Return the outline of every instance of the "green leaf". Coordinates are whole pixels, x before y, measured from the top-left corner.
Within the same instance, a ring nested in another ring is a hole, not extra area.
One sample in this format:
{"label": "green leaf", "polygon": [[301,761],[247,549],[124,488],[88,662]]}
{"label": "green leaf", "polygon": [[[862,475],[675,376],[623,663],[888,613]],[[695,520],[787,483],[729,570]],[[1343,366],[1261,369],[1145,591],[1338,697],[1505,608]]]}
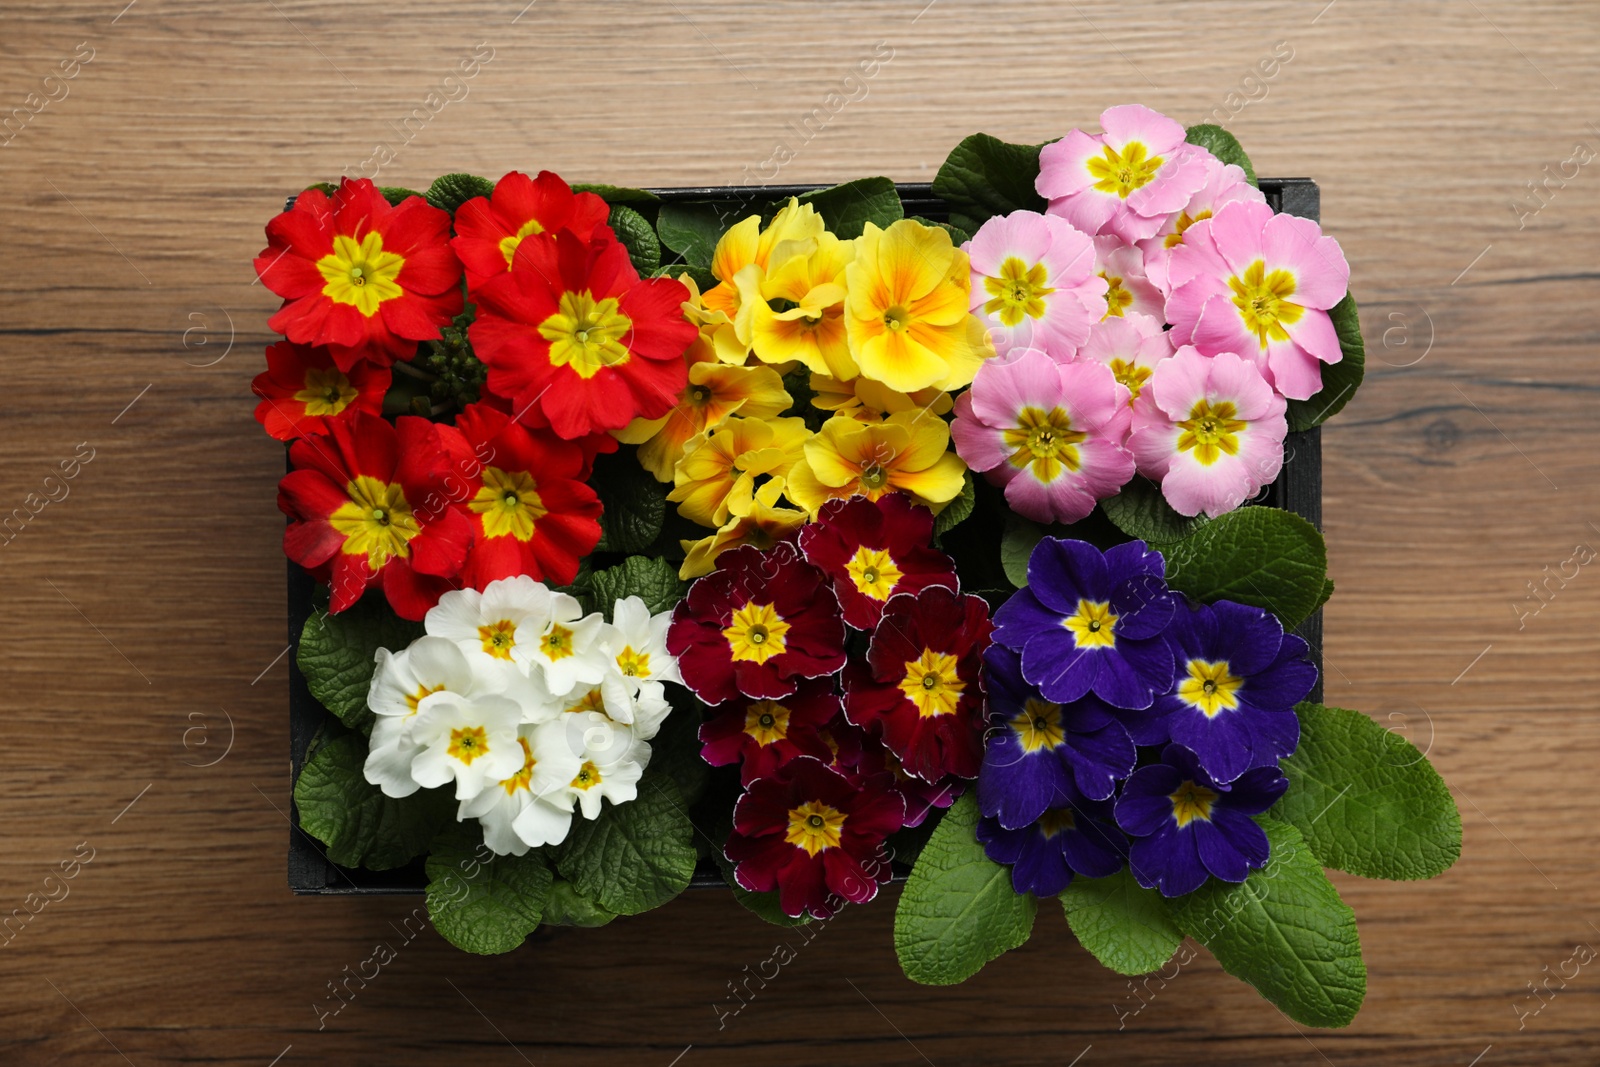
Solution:
{"label": "green leaf", "polygon": [[1267,864],[1238,885],[1211,879],[1196,892],[1167,901],[1180,929],[1207,947],[1227,972],[1247,982],[1294,1021],[1318,1027],[1341,1027],[1350,1024],[1365,997],[1366,979],[1354,914],[1340,897],[1296,829],[1289,824],[1261,818],[1273,851]]}
{"label": "green leaf", "polygon": [[1322,388],[1308,400],[1288,400],[1286,415],[1289,430],[1293,433],[1311,429],[1339,412],[1355,394],[1364,379],[1365,348],[1360,329],[1358,311],[1352,295],[1348,293],[1328,312],[1338,336],[1343,355],[1339,363],[1322,365]]}
{"label": "green leaf", "polygon": [[426,901],[432,926],[449,942],[465,951],[484,955],[506,953],[518,948],[541,922],[553,877],[541,852],[535,849],[522,856],[496,856],[484,844],[475,824],[469,830],[464,826],[452,828],[435,842],[426,864]]}
{"label": "green leaf", "polygon": [[1252,186],[1258,185],[1257,177],[1250,160],[1237,139],[1223,127],[1211,123],[1188,127],[1185,138],[1187,142],[1204,148],[1222,162],[1239,166]]}
{"label": "green leaf", "polygon": [[981,133],[968,136],[950,153],[933,180],[932,192],[950,204],[950,224],[973,234],[988,218],[1021,209],[1043,212],[1047,201],[1035,191],[1041,145],[1012,145],[986,134]]}
{"label": "green leaf", "polygon": [[1324,586],[1317,603],[1313,611],[1321,608],[1330,600],[1335,590],[1334,581],[1330,578],[1325,581]]}
{"label": "green leaf", "polygon": [[1184,937],[1170,915],[1165,900],[1158,891],[1141,887],[1127,867],[1112,876],[1094,879],[1074,878],[1060,898],[1070,927],[1081,944],[1105,966],[1122,975],[1141,975],[1157,969],[1168,961]]}
{"label": "green leaf", "polygon": [[616,915],[578,892],[570,882],[557,878],[553,882],[544,903],[542,920],[545,924],[586,928],[602,927],[615,919]]}
{"label": "green leaf", "polygon": [[678,577],[677,568],[663,559],[631,555],[619,565],[593,572],[588,577],[587,589],[592,607],[610,617],[617,600],[638,595],[652,614],[672,608],[682,597],[683,584]]}
{"label": "green leaf", "polygon": [[569,836],[556,850],[556,868],[583,895],[607,910],[623,915],[638,914],[666,903],[687,888],[697,860],[692,842],[693,831],[674,781],[665,774],[647,773],[640,782],[637,799],[615,806],[608,801],[599,818],[592,821],[575,816]]}
{"label": "green leaf", "polygon": [[1297,752],[1279,763],[1291,785],[1270,814],[1296,826],[1321,864],[1364,877],[1403,880],[1432,878],[1449,868],[1460,855],[1462,830],[1459,812],[1443,779],[1410,742],[1361,713],[1307,702],[1297,706],[1302,726]]}
{"label": "green leaf", "polygon": [[963,486],[959,494],[953,499],[934,517],[933,535],[936,540],[972,514],[976,501],[973,473],[968,469],[964,474]]}
{"label": "green leaf", "polygon": [[1118,494],[1099,502],[1103,512],[1117,528],[1130,537],[1157,546],[1181,540],[1209,522],[1205,516],[1186,517],[1176,512],[1166,500],[1158,483],[1142,476],[1135,476]]}
{"label": "green leaf", "polygon": [[480,197],[491,197],[496,183],[485,178],[465,173],[453,173],[441,176],[434,181],[426,193],[428,203],[453,214],[468,200]]}
{"label": "green leaf", "polygon": [[383,870],[398,868],[424,852],[439,829],[453,818],[456,806],[450,791],[443,789],[421,790],[404,799],[389,798],[366,780],[363,771],[369,744],[360,734],[347,734],[323,743],[302,770],[293,790],[301,829],[326,845],[326,858],[341,866]]}
{"label": "green leaf", "polygon": [[613,454],[597,456],[589,484],[595,488],[603,507],[601,519],[602,535],[595,551],[626,553],[640,552],[650,546],[660,533],[667,507],[666,496],[671,488],[659,482],[638,464],[635,448],[624,448]]}
{"label": "green leaf", "polygon": [[1007,511],[1005,515],[1005,525],[1000,547],[1001,562],[1007,578],[1017,588],[1026,587],[1028,563],[1033,550],[1045,535],[1044,529],[1037,524]]}
{"label": "green leaf", "polygon": [[685,203],[669,202],[661,205],[656,224],[661,244],[682,257],[690,266],[704,270],[709,270],[716,244],[731,223],[728,209],[707,203]]}
{"label": "green leaf", "polygon": [[366,706],[378,648],[400,651],[425,632],[422,623],[399,619],[381,596],[367,596],[341,614],[313,613],[305,622],[295,660],[313,696],[346,725],[369,734],[374,714]]}
{"label": "green leaf", "polygon": [[622,203],[633,205],[652,205],[660,203],[660,198],[655,194],[645,190],[627,187],[622,187],[601,183],[576,183],[571,186],[574,192],[590,192],[599,196],[610,205]]}
{"label": "green leaf", "polygon": [[959,983],[977,972],[986,962],[1028,940],[1037,908],[1033,896],[1014,892],[1009,868],[989,860],[975,835],[979,809],[974,792],[967,792],[948,811],[921,852],[903,891],[896,911],[894,932],[897,955],[907,977],[922,984],[941,985]]}
{"label": "green leaf", "polygon": [[643,276],[648,276],[660,268],[660,245],[653,227],[639,212],[628,206],[619,204],[611,206],[608,223],[618,240],[627,248],[634,268]]}
{"label": "green leaf", "polygon": [[378,192],[393,206],[397,206],[404,201],[412,197],[424,197],[423,193],[404,187],[379,187]]}
{"label": "green leaf", "polygon": [[1278,616],[1286,629],[1294,628],[1316,608],[1325,586],[1327,562],[1324,538],[1307,520],[1283,510],[1250,505],[1210,521],[1192,536],[1163,548],[1169,585],[1205,603],[1223,599],[1265,608]]}
{"label": "green leaf", "polygon": [[885,177],[869,177],[801,195],[798,199],[803,204],[810,203],[823,218],[830,232],[842,239],[850,239],[860,236],[867,221],[883,228],[904,217],[903,207],[893,180]]}
{"label": "green leaf", "polygon": [[670,776],[678,787],[680,795],[686,807],[693,805],[704,790],[710,767],[701,757],[700,727],[702,720],[702,704],[685,688],[676,684],[667,686],[667,693],[672,706],[655,737],[650,740],[651,750],[650,769]]}

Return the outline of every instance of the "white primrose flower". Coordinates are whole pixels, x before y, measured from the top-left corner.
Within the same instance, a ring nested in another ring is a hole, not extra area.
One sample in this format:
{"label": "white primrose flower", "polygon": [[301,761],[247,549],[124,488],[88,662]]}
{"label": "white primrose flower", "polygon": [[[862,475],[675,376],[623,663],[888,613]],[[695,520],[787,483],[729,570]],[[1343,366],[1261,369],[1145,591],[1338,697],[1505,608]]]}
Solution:
{"label": "white primrose flower", "polygon": [[533,660],[532,648],[551,621],[552,594],[545,585],[527,575],[493,581],[482,591],[463,589],[446,592],[426,615],[425,624],[428,634],[453,640],[473,662],[475,667],[496,670],[516,669],[526,675]]}
{"label": "white primrose flower", "polygon": [[648,681],[643,683],[634,699],[634,710],[631,728],[636,739],[647,741],[653,739],[659,731],[664,720],[673,709],[665,694],[665,687],[660,681]]}
{"label": "white primrose flower", "polygon": [[409,728],[422,700],[438,692],[453,692],[465,695],[479,691],[482,683],[459,648],[449,640],[424,636],[399,653],[380,648],[375,655],[376,664],[368,696],[368,706],[376,715],[364,770],[365,778],[392,798],[411,796],[420,786],[411,773],[411,762],[423,749],[411,736]]}
{"label": "white primrose flower", "polygon": [[593,820],[599,816],[604,798],[618,804],[634,800],[637,795],[637,784],[651,758],[650,745],[636,737],[629,726],[617,723],[601,712],[589,711],[562,716],[568,742],[582,761],[568,788],[575,796],[585,819]]}
{"label": "white primrose flower", "polygon": [[561,593],[551,593],[549,620],[529,646],[530,661],[541,668],[545,684],[554,697],[564,697],[580,684],[593,685],[602,681],[608,661],[605,633],[608,628],[600,614],[583,615],[581,606],[575,598]]}
{"label": "white primrose flower", "polygon": [[432,788],[456,781],[456,799],[465,800],[516,773],[524,764],[524,752],[518,741],[518,729],[522,719],[522,706],[508,697],[495,694],[467,696],[443,690],[422,699],[417,715],[409,722],[409,735],[423,750],[412,760],[411,775],[420,786]]}
{"label": "white primrose flower", "polygon": [[615,601],[608,651],[617,670],[634,688],[646,681],[682,681],[676,659],[666,649],[666,634],[671,622],[671,612],[650,614],[642,598],[632,596]]}
{"label": "white primrose flower", "polygon": [[407,729],[408,719],[397,716],[380,715],[375,718],[370,737],[370,751],[364,766],[364,776],[369,783],[379,786],[384,795],[399,799],[415,793],[420,787],[412,776],[411,763],[422,750],[421,746],[411,740]]}
{"label": "white primrose flower", "polygon": [[[518,740],[525,760],[518,771],[459,804],[458,821],[476,817],[483,827],[485,843],[497,854],[523,855],[532,847],[558,842],[566,836],[570,823],[573,798],[569,783],[578,773],[582,762],[569,746],[564,725],[557,721],[535,725],[525,724],[518,729]],[[537,809],[522,822],[527,839],[517,833],[518,820],[531,808]]]}

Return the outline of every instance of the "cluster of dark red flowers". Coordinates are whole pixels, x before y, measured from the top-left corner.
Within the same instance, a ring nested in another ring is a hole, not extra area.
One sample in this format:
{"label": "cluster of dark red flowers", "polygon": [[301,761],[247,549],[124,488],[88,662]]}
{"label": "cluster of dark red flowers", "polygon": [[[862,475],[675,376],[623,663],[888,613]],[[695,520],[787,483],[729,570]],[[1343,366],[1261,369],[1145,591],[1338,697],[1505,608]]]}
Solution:
{"label": "cluster of dark red flowers", "polygon": [[[291,442],[292,471],[280,485],[279,506],[292,520],[285,537],[286,553],[332,587],[332,611],[343,611],[372,586],[381,586],[398,615],[419,620],[446,589],[524,574],[566,585],[600,537],[598,497],[587,484],[595,455],[617,449],[609,430],[671,411],[688,378],[683,354],[698,333],[681,311],[689,290],[670,278],[641,279],[608,225],[606,202],[543,171],[536,179],[514,172],[451,215],[414,195],[393,206],[369,180],[345,181],[330,192],[310,188],[267,226],[268,246],[255,262],[260,279],[285,302],[268,324],[287,339],[267,348],[268,370],[255,379],[256,417],[274,438]],[[383,416],[395,369],[427,378],[411,361],[461,315],[468,296],[478,308],[467,334],[488,375],[483,397],[458,413],[453,426],[406,413],[389,423]]]}
{"label": "cluster of dark red flowers", "polygon": [[[881,849],[891,832],[921,824],[933,807],[948,807],[980,769],[983,694],[980,666],[992,625],[983,599],[961,593],[952,558],[931,547],[933,514],[898,493],[873,501],[861,496],[830,502],[797,537],[764,551],[748,546],[723,553],[714,572],[697,580],[675,611],[666,641],[687,686],[712,708],[700,732],[705,760],[714,765],[740,764],[743,786],[726,852],[741,886],[752,891],[776,891],[786,914],[828,917],[842,901],[869,901],[890,872]],[[863,643],[866,656],[848,662],[847,641]]]}

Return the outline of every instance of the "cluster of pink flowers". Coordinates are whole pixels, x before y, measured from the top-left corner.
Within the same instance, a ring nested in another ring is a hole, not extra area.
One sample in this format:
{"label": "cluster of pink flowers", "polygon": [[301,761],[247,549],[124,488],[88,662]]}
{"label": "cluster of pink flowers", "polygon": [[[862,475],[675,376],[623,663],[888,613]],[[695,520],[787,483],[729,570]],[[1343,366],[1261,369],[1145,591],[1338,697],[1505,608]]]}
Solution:
{"label": "cluster of pink flowers", "polygon": [[1075,130],[1043,149],[1036,190],[1049,201],[1046,214],[1022,210],[988,220],[966,245],[972,265],[972,309],[987,325],[997,353],[956,403],[952,434],[960,457],[1004,491],[1013,511],[1040,522],[1074,523],[1138,474],[1159,482],[1167,501],[1181,514],[1217,516],[1242,504],[1275,479],[1282,464],[1287,400],[1307,400],[1322,389],[1322,365],[1337,363],[1343,354],[1328,311],[1347,294],[1349,269],[1337,242],[1309,220],[1274,213],[1242,170],[1185,141],[1182,125],[1138,104],[1104,111],[1100,135]]}

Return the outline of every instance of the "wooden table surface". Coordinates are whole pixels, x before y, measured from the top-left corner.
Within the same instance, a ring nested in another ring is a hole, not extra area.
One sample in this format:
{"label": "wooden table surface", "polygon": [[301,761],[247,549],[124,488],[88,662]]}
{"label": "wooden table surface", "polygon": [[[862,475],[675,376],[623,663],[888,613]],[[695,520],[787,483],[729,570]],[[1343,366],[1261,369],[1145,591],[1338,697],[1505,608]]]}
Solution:
{"label": "wooden table surface", "polygon": [[[12,2],[0,14],[0,107],[18,108],[0,158],[0,353],[0,512],[57,496],[0,548],[4,617],[0,661],[0,915],[48,892],[57,897],[0,947],[0,1064],[640,1064],[802,1064],[1594,1064],[1600,1054],[1600,963],[1574,964],[1600,945],[1598,868],[1600,570],[1578,565],[1600,550],[1600,159],[1600,34],[1600,9],[1580,0],[995,3],[915,0],[870,5],[523,1],[319,5],[305,0]],[[402,928],[417,899],[294,899],[284,886],[288,776],[282,520],[273,503],[283,455],[249,417],[272,300],[249,266],[286,191],[362,167],[381,142],[394,150],[381,182],[424,187],[438,172],[552,168],[570,179],[641,185],[832,181],[871,174],[927,181],[959,138],[981,129],[1016,142],[1054,137],[1132,99],[1191,123],[1224,116],[1265,175],[1312,175],[1322,184],[1323,222],[1348,253],[1370,353],[1366,388],[1325,431],[1326,525],[1338,593],[1327,610],[1328,702],[1362,709],[1428,748],[1464,813],[1464,857],[1436,882],[1391,884],[1334,876],[1359,918],[1370,981],[1366,1007],[1346,1032],[1304,1031],[1203,957],[1143,1000],[1075,945],[1054,906],[1042,907],[1033,940],[959,988],[923,989],[900,976],[890,943],[894,894],[837,918],[738,1014],[718,1019],[734,982],[787,939],[717,892],[693,894],[656,913],[480,960]],[[339,1014],[319,1019],[317,1005],[382,942],[397,955]],[[1269,80],[1248,76],[1273,51],[1293,54]],[[403,127],[434,91],[446,106]],[[45,485],[65,460],[77,477]]]}

